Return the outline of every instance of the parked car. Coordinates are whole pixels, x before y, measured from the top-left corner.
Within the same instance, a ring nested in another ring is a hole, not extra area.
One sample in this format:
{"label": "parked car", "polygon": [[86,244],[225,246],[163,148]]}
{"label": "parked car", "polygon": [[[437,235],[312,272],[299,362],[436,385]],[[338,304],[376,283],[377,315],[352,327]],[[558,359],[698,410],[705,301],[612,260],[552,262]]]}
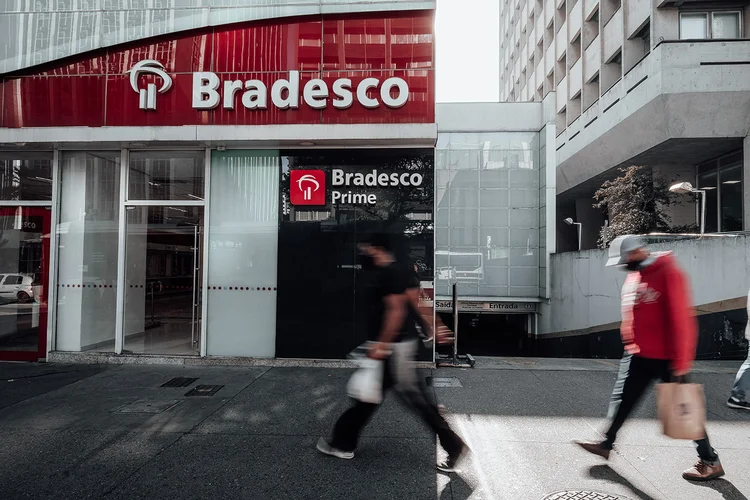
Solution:
{"label": "parked car", "polygon": [[0,274],[0,298],[11,301],[16,300],[21,303],[27,303],[33,301],[38,292],[36,288],[33,275],[11,274]]}

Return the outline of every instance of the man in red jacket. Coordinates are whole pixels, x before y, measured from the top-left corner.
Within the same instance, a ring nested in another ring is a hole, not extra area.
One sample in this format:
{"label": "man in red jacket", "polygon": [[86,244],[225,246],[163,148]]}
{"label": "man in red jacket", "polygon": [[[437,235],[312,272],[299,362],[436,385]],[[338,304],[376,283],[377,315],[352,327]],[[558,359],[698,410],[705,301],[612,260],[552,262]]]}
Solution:
{"label": "man in red jacket", "polygon": [[[697,342],[697,324],[693,314],[688,281],[671,252],[651,254],[639,236],[623,236],[615,239],[610,246],[608,266],[619,266],[629,272],[622,291],[622,315],[621,334],[626,355],[631,355],[629,370],[622,373],[624,377],[621,400],[604,441],[599,443],[577,443],[587,451],[608,459],[619,430],[636,405],[654,380],[659,379],[664,382],[685,380],[686,375],[690,372],[695,355]],[[707,436],[696,442],[699,460],[694,466],[683,473],[685,480],[705,481],[723,476],[724,472],[717,453],[711,446]]]}

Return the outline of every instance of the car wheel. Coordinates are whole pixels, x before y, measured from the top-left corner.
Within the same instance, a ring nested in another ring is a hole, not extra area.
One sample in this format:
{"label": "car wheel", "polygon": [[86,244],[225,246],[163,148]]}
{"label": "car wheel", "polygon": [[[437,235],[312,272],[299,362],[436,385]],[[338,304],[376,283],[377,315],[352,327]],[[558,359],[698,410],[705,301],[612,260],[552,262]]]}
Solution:
{"label": "car wheel", "polygon": [[22,303],[27,303],[31,301],[31,298],[28,293],[22,291],[18,293],[17,297],[19,302]]}

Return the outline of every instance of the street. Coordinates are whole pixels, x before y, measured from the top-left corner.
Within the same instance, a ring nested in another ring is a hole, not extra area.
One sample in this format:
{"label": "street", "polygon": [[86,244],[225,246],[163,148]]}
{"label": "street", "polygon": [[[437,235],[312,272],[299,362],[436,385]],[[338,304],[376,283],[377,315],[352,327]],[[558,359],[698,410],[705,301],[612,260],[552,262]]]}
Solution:
{"label": "street", "polygon": [[[96,366],[0,363],[0,499],[133,499],[137,498],[166,499],[483,499],[534,500],[562,490],[595,491],[626,499],[746,499],[750,491],[750,413],[727,409],[725,402],[738,362],[698,362],[694,378],[706,386],[710,436],[728,474],[721,480],[695,485],[681,479],[681,471],[693,464],[696,455],[691,443],[661,437],[652,393],[622,431],[616,452],[608,463],[571,445],[573,439],[596,439],[602,429],[618,360],[567,360],[480,358],[475,369],[422,370],[425,377],[436,377],[434,390],[439,402],[445,405],[450,421],[474,450],[460,474],[445,475],[434,470],[435,459],[442,458],[433,436],[390,395],[369,426],[353,461],[325,457],[314,449],[319,436],[328,436],[336,419],[348,405],[344,388],[351,369],[132,365],[102,365]],[[185,396],[198,385],[223,385],[214,395]],[[185,387],[159,387],[175,377],[197,378]]]}

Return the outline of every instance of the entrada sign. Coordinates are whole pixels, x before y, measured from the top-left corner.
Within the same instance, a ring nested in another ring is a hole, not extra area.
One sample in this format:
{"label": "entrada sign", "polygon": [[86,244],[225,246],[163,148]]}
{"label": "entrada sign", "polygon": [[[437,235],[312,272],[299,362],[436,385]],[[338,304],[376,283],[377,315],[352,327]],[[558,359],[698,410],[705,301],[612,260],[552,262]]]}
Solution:
{"label": "entrada sign", "polygon": [[[458,306],[459,312],[484,311],[498,313],[529,313],[536,312],[537,308],[535,303],[511,302],[505,302],[495,301],[491,302],[473,301],[464,301],[458,300]],[[439,300],[435,301],[435,310],[444,311],[451,311],[453,306],[453,300]]]}
{"label": "entrada sign", "polygon": [[[311,79],[305,83],[300,96],[300,71],[293,70],[288,72],[288,78],[280,78],[270,84],[270,103],[278,109],[299,109],[301,99],[310,109],[321,110],[327,108],[330,103],[336,109],[344,110],[352,106],[355,101],[368,109],[375,109],[383,105],[389,108],[399,108],[405,105],[409,96],[409,87],[404,79],[396,77],[387,78],[381,83],[380,79],[372,77],[364,78],[354,87],[351,78],[337,78],[330,87],[323,79],[317,78]],[[240,80],[228,79],[222,81],[215,72],[194,72],[192,82],[192,108],[199,110],[210,110],[220,106],[228,110],[233,110],[239,101],[244,108],[251,110],[266,110],[269,106],[269,87],[267,83],[258,79]],[[166,93],[172,86],[172,79],[166,72],[164,65],[155,60],[141,60],[129,70],[131,87],[140,95],[139,108],[145,110],[156,110],[156,84],[150,82],[145,89],[140,89],[137,82],[140,74],[150,74],[162,79],[162,84],[157,93]]]}

